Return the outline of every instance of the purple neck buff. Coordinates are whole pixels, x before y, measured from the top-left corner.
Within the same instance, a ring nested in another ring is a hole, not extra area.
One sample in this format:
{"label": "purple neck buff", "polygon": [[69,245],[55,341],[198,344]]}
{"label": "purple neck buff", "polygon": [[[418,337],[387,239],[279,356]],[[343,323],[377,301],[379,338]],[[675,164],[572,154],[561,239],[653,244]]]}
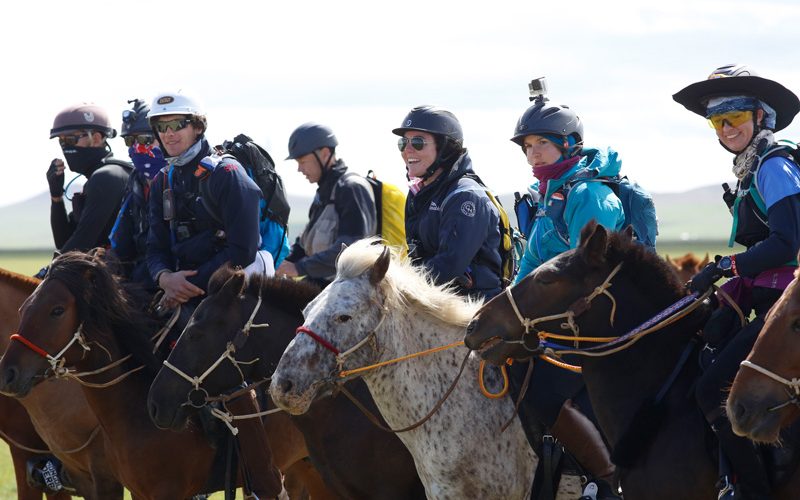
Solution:
{"label": "purple neck buff", "polygon": [[581,156],[577,155],[565,160],[548,165],[532,167],[534,175],[539,181],[539,191],[542,196],[546,195],[548,183],[551,179],[557,179],[576,165],[581,158]]}

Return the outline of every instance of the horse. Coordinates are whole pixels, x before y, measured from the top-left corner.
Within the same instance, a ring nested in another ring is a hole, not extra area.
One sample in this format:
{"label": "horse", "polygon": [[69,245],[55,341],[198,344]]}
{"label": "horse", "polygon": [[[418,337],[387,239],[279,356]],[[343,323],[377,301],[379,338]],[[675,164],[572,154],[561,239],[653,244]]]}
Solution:
{"label": "horse", "polygon": [[[107,459],[135,499],[170,499],[187,498],[206,489],[216,452],[206,437],[197,429],[190,428],[179,433],[157,429],[150,419],[146,407],[147,392],[160,363],[152,352],[153,345],[149,337],[153,329],[147,317],[141,313],[102,262],[80,252],[67,252],[53,261],[46,277],[22,307],[18,333],[7,348],[0,364],[0,392],[17,397],[25,397],[35,385],[53,376],[72,373],[67,366],[83,371],[81,375],[71,374],[81,382],[83,392],[111,444]],[[281,488],[279,474],[272,473],[269,495],[277,495]]]}
{"label": "horse", "polygon": [[[301,281],[255,276],[246,281],[244,273],[224,266],[212,276],[206,296],[198,306],[167,360],[168,364],[160,370],[150,389],[148,401],[152,419],[162,427],[181,427],[188,415],[186,402],[194,386],[178,372],[192,377],[207,373],[201,384],[203,391],[214,397],[240,385],[243,380],[254,381],[263,380],[271,376],[285,348],[294,337],[296,328],[302,324],[302,309],[320,292],[319,288]],[[400,499],[425,498],[424,489],[417,474],[412,457],[398,438],[377,428],[351,403],[342,397],[327,397],[316,401],[306,414],[291,417],[305,438],[311,459],[329,486],[343,498]],[[362,380],[353,380],[347,387],[373,411],[377,411]],[[207,370],[235,343],[234,361],[227,360],[208,373]]]}
{"label": "horse", "polygon": [[[699,374],[698,363],[690,360],[697,355],[696,333],[702,328],[711,311],[693,296],[687,296],[679,280],[666,262],[633,240],[631,232],[610,233],[602,226],[590,222],[582,231],[579,246],[546,262],[512,288],[485,304],[478,312],[469,327],[465,342],[467,346],[480,351],[483,359],[502,364],[507,358],[528,359],[537,354],[574,353],[578,355],[589,395],[602,432],[613,447],[612,459],[617,464],[625,498],[672,499],[708,499],[717,495],[718,463],[713,436],[693,397],[693,384]],[[678,301],[691,304],[678,315],[641,330],[637,327]],[[777,486],[774,498],[796,498],[799,475],[795,472],[789,483]],[[542,344],[548,337],[559,339],[562,345]],[[605,343],[598,346],[588,339]]]}
{"label": "horse", "polygon": [[[481,302],[463,298],[447,287],[434,286],[429,276],[372,239],[357,241],[338,256],[336,279],[304,309],[305,322],[282,356],[271,380],[270,392],[277,405],[294,414],[305,413],[316,397],[340,385],[342,369],[368,366],[400,356],[456,342]],[[422,423],[397,434],[411,453],[428,498],[523,498],[528,497],[536,461],[509,398],[486,401],[477,388],[478,361],[456,346],[431,356],[419,357],[366,372],[362,375],[385,421],[394,429],[409,425],[434,407],[439,408]],[[500,375],[492,370],[486,377],[489,387],[501,386]],[[468,377],[453,386],[460,364]],[[504,432],[499,431],[505,422],[510,424]]]}
{"label": "horse", "polygon": [[[106,458],[107,441],[94,414],[89,407],[77,383],[70,381],[56,381],[38,386],[27,396],[18,400],[0,395],[0,428],[10,446],[17,484],[18,499],[41,499],[42,492],[29,486],[26,480],[26,461],[49,451],[62,462],[69,480],[80,495],[90,499],[123,499],[123,488],[108,465]],[[39,284],[40,280],[0,268],[0,324],[3,331],[10,332],[16,330],[19,320],[19,308]],[[62,492],[47,497],[61,499],[70,498],[68,494]],[[4,336],[0,341],[0,349],[5,350],[9,338]],[[22,450],[21,445],[33,451]]]}
{"label": "horse", "polygon": [[669,264],[673,266],[678,275],[679,279],[683,282],[688,282],[711,261],[708,252],[702,261],[691,252],[687,252],[684,256],[673,259],[670,258],[669,255],[665,255],[665,259]]}
{"label": "horse", "polygon": [[795,277],[766,316],[764,325],[750,353],[738,371],[726,404],[727,413],[735,433],[757,442],[778,443],[781,437],[781,431],[796,421],[800,411],[798,396],[800,392],[800,352],[795,337],[800,330],[800,272],[795,270]]}

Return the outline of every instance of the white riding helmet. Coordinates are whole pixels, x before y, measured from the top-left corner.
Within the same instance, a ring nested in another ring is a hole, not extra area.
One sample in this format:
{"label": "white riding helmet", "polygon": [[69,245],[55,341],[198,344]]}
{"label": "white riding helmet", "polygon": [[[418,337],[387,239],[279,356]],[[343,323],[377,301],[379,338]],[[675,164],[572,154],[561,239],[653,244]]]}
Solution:
{"label": "white riding helmet", "polygon": [[148,120],[152,123],[152,119],[159,116],[176,114],[181,115],[205,116],[205,109],[197,100],[177,92],[165,92],[157,95],[153,100],[147,115]]}

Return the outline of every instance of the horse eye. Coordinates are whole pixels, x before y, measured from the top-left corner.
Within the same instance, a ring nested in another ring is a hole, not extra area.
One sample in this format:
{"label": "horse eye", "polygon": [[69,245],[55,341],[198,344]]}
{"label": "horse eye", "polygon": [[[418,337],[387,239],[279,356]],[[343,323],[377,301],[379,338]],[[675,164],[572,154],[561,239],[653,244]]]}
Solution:
{"label": "horse eye", "polygon": [[352,319],[352,317],[344,314],[342,315],[337,316],[336,320],[341,323],[345,323]]}
{"label": "horse eye", "polygon": [[65,308],[62,306],[57,306],[52,309],[50,314],[52,317],[56,317],[60,316],[65,312]]}

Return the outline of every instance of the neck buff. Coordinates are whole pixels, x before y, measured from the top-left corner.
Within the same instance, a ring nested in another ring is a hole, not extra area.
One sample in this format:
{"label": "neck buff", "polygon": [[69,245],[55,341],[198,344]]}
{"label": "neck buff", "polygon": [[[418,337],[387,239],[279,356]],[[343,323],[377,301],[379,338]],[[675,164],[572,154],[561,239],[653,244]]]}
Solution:
{"label": "neck buff", "polygon": [[759,155],[766,151],[768,147],[772,145],[775,141],[772,131],[765,129],[759,132],[750,142],[748,146],[734,158],[732,170],[737,179],[742,180],[751,170],[757,160]]}
{"label": "neck buff", "polygon": [[543,196],[545,196],[547,191],[548,182],[553,179],[557,179],[576,165],[581,158],[581,156],[576,156],[548,165],[540,166],[536,166],[532,168],[534,176],[539,180],[539,193]]}
{"label": "neck buff", "polygon": [[144,175],[148,179],[153,179],[161,169],[168,165],[160,148],[152,145],[144,145],[136,143],[128,149],[128,154],[136,170]]}
{"label": "neck buff", "polygon": [[92,173],[103,165],[103,159],[111,153],[110,149],[106,144],[102,147],[85,147],[73,146],[62,149],[67,163],[71,171],[81,174],[88,178]]}
{"label": "neck buff", "polygon": [[202,137],[200,137],[194,144],[183,153],[179,155],[174,157],[169,157],[165,160],[175,166],[182,166],[188,163],[196,156],[201,152],[202,144]]}

